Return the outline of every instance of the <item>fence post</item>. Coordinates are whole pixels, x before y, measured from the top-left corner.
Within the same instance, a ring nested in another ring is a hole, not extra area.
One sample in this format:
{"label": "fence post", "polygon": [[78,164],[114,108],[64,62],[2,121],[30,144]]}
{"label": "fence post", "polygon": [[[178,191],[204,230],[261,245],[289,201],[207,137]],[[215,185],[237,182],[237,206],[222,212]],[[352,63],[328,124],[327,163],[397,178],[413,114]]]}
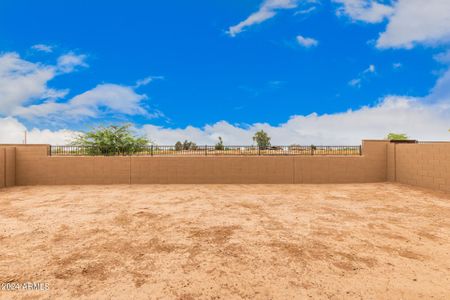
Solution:
{"label": "fence post", "polygon": [[205,145],[205,156],[207,156],[207,145]]}
{"label": "fence post", "polygon": [[359,149],[359,154],[361,157],[362,153],[362,147],[360,144]]}
{"label": "fence post", "polygon": [[311,146],[311,154],[313,157],[314,153],[314,146]]}
{"label": "fence post", "polygon": [[151,156],[153,156],[153,145],[151,145]]}
{"label": "fence post", "polygon": [[258,147],[258,155],[261,155],[261,148],[259,144]]}

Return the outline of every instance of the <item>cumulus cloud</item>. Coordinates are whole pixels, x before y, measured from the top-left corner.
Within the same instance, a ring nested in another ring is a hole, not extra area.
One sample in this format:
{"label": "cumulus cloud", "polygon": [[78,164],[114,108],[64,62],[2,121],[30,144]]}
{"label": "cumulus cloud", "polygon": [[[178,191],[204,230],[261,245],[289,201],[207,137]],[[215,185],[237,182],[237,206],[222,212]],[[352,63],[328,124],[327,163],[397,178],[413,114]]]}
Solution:
{"label": "cumulus cloud", "polygon": [[37,99],[56,98],[60,97],[68,92],[64,90],[56,90],[48,87],[46,84],[56,76],[56,70],[54,66],[49,66],[31,62],[21,59],[17,53],[11,52],[0,55],[0,115],[9,115],[13,109]]}
{"label": "cumulus cloud", "polygon": [[194,126],[188,126],[185,128],[178,128],[174,129],[151,125],[144,125],[140,130],[153,141],[158,144],[165,145],[173,145],[176,141],[191,140],[199,144],[215,144],[218,140],[219,135],[225,140],[227,145],[246,145],[250,144],[253,130],[252,130],[251,126],[243,128],[238,126],[232,125],[224,120],[211,125],[207,125],[202,128],[192,127]]}
{"label": "cumulus cloud", "polygon": [[382,48],[412,48],[415,44],[434,45],[441,44],[450,42],[450,1],[442,0],[429,0],[425,1],[419,0],[399,0],[394,7],[394,13],[390,18],[386,30],[380,36],[377,42],[377,47]]}
{"label": "cumulus cloud", "polygon": [[86,55],[78,55],[71,52],[58,57],[56,65],[47,65],[31,62],[23,59],[15,52],[0,55],[0,115],[17,117],[32,120],[45,120],[49,122],[60,121],[64,122],[97,117],[116,114],[135,115],[142,115],[150,118],[161,115],[160,113],[152,114],[145,109],[143,101],[147,99],[146,94],[138,94],[134,89],[160,77],[149,77],[138,82],[135,87],[112,84],[101,84],[70,99],[65,99],[70,90],[66,89],[55,89],[48,86],[49,82],[56,77],[74,71],[78,67],[87,67],[85,61]]}
{"label": "cumulus cloud", "polygon": [[241,22],[236,25],[229,27],[227,34],[233,37],[245,30],[248,27],[258,24],[262,23],[272,18],[276,15],[279,10],[296,8],[298,6],[299,0],[265,0],[260,7],[258,11],[251,14],[248,18]]}
{"label": "cumulus cloud", "polygon": [[[450,140],[450,135],[448,131],[450,127],[450,69],[438,81],[428,96],[422,98],[391,95],[382,98],[378,104],[338,113],[319,115],[315,113],[308,115],[294,115],[286,122],[275,126],[265,123],[257,123],[244,126],[233,125],[226,121],[222,121],[199,128],[191,126],[173,129],[150,125],[145,125],[140,129],[156,143],[172,145],[179,140],[192,140],[200,144],[215,144],[220,135],[227,145],[247,145],[252,143],[252,137],[256,131],[263,129],[272,137],[272,142],[279,145],[302,144],[344,145],[359,144],[362,139],[383,139],[390,132],[405,132],[412,138],[422,140]],[[372,73],[376,71],[375,66],[371,65],[363,72]]]}
{"label": "cumulus cloud", "polygon": [[[358,145],[362,139],[382,139],[390,132],[399,132],[406,133],[412,138],[422,140],[450,140],[450,134],[448,130],[450,126],[450,69],[438,81],[428,96],[422,98],[391,95],[383,98],[378,104],[338,113],[319,115],[315,113],[307,115],[293,115],[284,124],[272,125],[265,123],[258,123],[239,126],[223,121],[201,127],[188,126],[184,128],[167,128],[150,124],[144,125],[136,129],[159,145],[173,145],[176,141],[188,139],[200,144],[216,144],[220,135],[227,145],[247,145],[252,143],[252,137],[256,131],[263,129],[272,137],[272,142],[279,145],[302,144],[307,145],[311,144]],[[34,128],[29,131],[28,140],[31,143],[65,144],[76,132],[69,130],[43,130]],[[0,143],[21,143],[26,127],[15,118],[7,117],[0,120]],[[83,106],[85,101],[89,98],[98,99],[97,92],[78,98],[75,104]],[[366,71],[375,73],[375,67],[368,67]]]}
{"label": "cumulus cloud", "polygon": [[[377,48],[411,48],[417,44],[432,46],[446,44],[450,44],[450,1],[444,0],[366,0],[331,0],[339,5],[336,12],[338,16],[346,16],[355,21],[370,23],[379,23],[387,20],[387,25],[384,31],[380,33],[376,43]],[[252,14],[246,19],[236,25],[229,27],[227,33],[233,37],[237,35],[249,27],[263,22],[276,16],[278,11],[297,8],[302,1],[298,0],[265,0],[257,11]],[[310,13],[315,7],[310,8],[298,11],[296,14]]]}
{"label": "cumulus cloud", "polygon": [[450,107],[444,103],[428,105],[423,103],[421,99],[393,96],[389,96],[377,105],[371,107],[367,106],[357,110],[340,113],[319,115],[314,113],[306,116],[293,116],[285,123],[275,126],[264,123],[253,124],[246,127],[239,127],[223,121],[200,128],[189,126],[185,128],[171,129],[150,125],[143,126],[142,131],[156,143],[172,145],[177,141],[186,139],[195,141],[200,144],[215,144],[221,135],[227,145],[247,145],[252,143],[252,137],[255,132],[262,129],[270,134],[273,144],[282,145],[299,144],[334,145],[359,144],[362,139],[382,139],[390,132],[405,132],[413,138],[425,140],[450,140],[449,127]]}
{"label": "cumulus cloud", "polygon": [[76,136],[77,132],[65,129],[53,131],[46,129],[41,130],[36,128],[29,130],[20,122],[16,119],[11,117],[5,118],[0,118],[0,144],[20,144],[24,142],[25,135],[25,131],[27,131],[27,143],[32,144],[41,144],[64,145],[68,143],[72,138]]}
{"label": "cumulus cloud", "polygon": [[[397,96],[388,96],[375,106],[369,106],[340,113],[320,115],[316,114],[292,116],[287,122],[275,126],[265,123],[257,123],[246,126],[233,125],[226,121],[222,121],[200,128],[191,126],[172,129],[148,124],[137,129],[159,145],[173,145],[176,141],[191,140],[199,144],[213,144],[217,142],[220,135],[227,145],[248,145],[252,143],[252,137],[256,131],[263,129],[272,137],[273,144],[282,145],[299,144],[308,145],[312,144],[321,145],[358,145],[362,139],[382,139],[390,132],[404,132],[413,138],[423,140],[450,140],[450,134],[448,130],[450,126],[450,100],[434,103],[426,103],[426,99]],[[56,131],[32,129],[29,134],[29,143],[36,143],[64,144],[76,133],[69,130],[60,130]],[[14,118],[0,119],[0,143],[22,143],[25,127]]]}
{"label": "cumulus cloud", "polygon": [[47,53],[52,53],[53,51],[53,47],[49,45],[43,44],[37,44],[30,47],[34,50],[39,51]]}
{"label": "cumulus cloud", "polygon": [[141,101],[148,98],[146,96],[136,93],[133,88],[114,84],[101,84],[92,89],[76,96],[64,103],[60,103],[53,101],[48,101],[41,104],[31,105],[24,107],[18,107],[10,113],[13,116],[19,116],[23,118],[32,119],[42,117],[47,117],[51,119],[65,119],[76,120],[86,118],[93,118],[100,117],[105,114],[112,113],[119,113],[129,115],[148,115],[148,113],[141,105]]}
{"label": "cumulus cloud", "polygon": [[[450,69],[440,77],[435,85],[432,90],[431,94],[429,95],[425,98],[428,103],[438,103],[443,102],[443,99],[448,101],[447,104],[449,104],[450,102]],[[450,118],[448,122],[450,123]]]}
{"label": "cumulus cloud", "polygon": [[[189,139],[201,144],[214,144],[220,135],[228,145],[251,144],[253,133],[262,128],[272,136],[274,144],[359,144],[361,139],[380,139],[390,132],[404,132],[413,138],[424,140],[450,140],[450,71],[447,71],[436,83],[428,96],[420,98],[392,95],[382,98],[378,104],[344,112],[320,115],[314,113],[309,115],[294,115],[284,123],[276,125],[258,123],[239,126],[223,121],[201,127],[167,128],[148,124],[137,128],[158,144],[173,144],[179,140]],[[63,116],[69,111],[72,116],[93,117],[112,112],[131,114],[145,113],[141,103],[147,96],[135,93],[134,88],[147,84],[152,80],[144,79],[132,87],[116,85],[100,85],[63,103],[57,100],[66,96],[68,91],[49,88],[46,84],[65,69],[69,72],[83,65],[85,58],[77,60],[72,58],[53,66],[49,66],[24,60],[15,53],[0,54],[0,115],[6,116],[14,114],[18,117]],[[416,45],[447,45],[450,41],[450,26],[448,14],[450,10],[450,1],[438,0],[430,0],[425,3],[420,0],[399,0],[389,5],[385,2],[365,0],[334,0],[340,4],[340,14],[345,14],[356,21],[375,23],[387,20],[387,27],[380,35],[376,46],[380,48],[410,48]],[[279,10],[297,8],[297,1],[281,0],[265,0],[259,10],[237,25],[230,27],[228,34],[235,36],[250,26],[263,22],[275,16]],[[0,120],[0,143],[21,143],[25,126],[17,118],[7,117]],[[68,130],[45,130],[30,129],[29,142],[62,144],[75,132]],[[376,72],[375,66],[371,65],[352,82],[358,87],[365,77]],[[448,64],[448,52],[443,52],[434,58],[440,62]],[[113,91],[122,96],[117,99],[108,92]],[[121,104],[120,99],[129,99]]]}
{"label": "cumulus cloud", "polygon": [[315,39],[306,37],[299,35],[296,38],[298,44],[303,47],[306,48],[314,47],[318,45],[320,43]]}
{"label": "cumulus cloud", "polygon": [[371,0],[333,0],[333,2],[340,4],[340,5],[336,13],[340,16],[345,15],[356,21],[361,21],[369,23],[377,23],[382,21],[392,15],[394,11],[393,7],[381,3],[377,1]]}
{"label": "cumulus cloud", "polygon": [[77,67],[88,67],[88,65],[85,61],[87,57],[86,55],[82,54],[76,54],[72,52],[68,53],[60,56],[57,61],[57,69],[62,72],[65,73],[70,73],[74,71]]}
{"label": "cumulus cloud", "polygon": [[354,20],[369,23],[378,23],[387,19],[388,23],[386,28],[380,35],[376,44],[378,48],[412,48],[415,44],[430,45],[446,44],[450,42],[450,1],[442,0],[407,0],[389,1],[388,4],[380,3],[383,1],[369,0],[332,0],[340,5],[337,11],[337,15],[345,15]]}

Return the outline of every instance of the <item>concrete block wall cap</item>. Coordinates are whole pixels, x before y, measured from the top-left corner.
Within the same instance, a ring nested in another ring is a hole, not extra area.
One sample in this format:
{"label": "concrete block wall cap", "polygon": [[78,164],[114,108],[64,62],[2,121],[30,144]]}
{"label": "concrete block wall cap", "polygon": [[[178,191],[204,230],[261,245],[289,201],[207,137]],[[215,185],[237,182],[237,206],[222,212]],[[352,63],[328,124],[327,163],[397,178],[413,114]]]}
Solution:
{"label": "concrete block wall cap", "polygon": [[42,146],[50,146],[50,144],[0,144],[0,147],[7,147],[12,146],[17,147],[21,146],[25,147]]}
{"label": "concrete block wall cap", "polygon": [[401,144],[415,144],[419,142],[416,140],[389,140],[390,143]]}
{"label": "concrete block wall cap", "polygon": [[383,140],[368,139],[361,140],[364,142],[388,142],[390,141],[385,139]]}
{"label": "concrete block wall cap", "polygon": [[450,141],[420,141],[420,143],[427,144],[450,144]]}

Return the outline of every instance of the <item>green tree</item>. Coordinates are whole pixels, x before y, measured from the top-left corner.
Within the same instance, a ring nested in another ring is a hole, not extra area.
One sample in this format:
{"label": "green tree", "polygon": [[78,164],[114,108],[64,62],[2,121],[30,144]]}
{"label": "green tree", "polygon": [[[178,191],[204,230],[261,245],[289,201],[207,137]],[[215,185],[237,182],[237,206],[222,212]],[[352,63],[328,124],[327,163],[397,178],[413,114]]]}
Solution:
{"label": "green tree", "polygon": [[271,146],[270,139],[271,141],[271,139],[265,131],[261,130],[257,132],[256,132],[254,136],[253,137],[253,141],[256,142],[256,143],[260,149],[265,149]]}
{"label": "green tree", "polygon": [[196,144],[197,143],[193,143],[195,142],[185,140],[185,142],[183,144],[183,149],[186,150],[197,150],[198,148]]}
{"label": "green tree", "polygon": [[182,144],[179,140],[175,145],[175,149],[176,151],[187,150],[196,150],[198,149],[197,144],[191,141],[185,140]]}
{"label": "green tree", "polygon": [[402,133],[390,133],[387,135],[387,139],[390,140],[408,140],[409,138],[406,134]]}
{"label": "green tree", "polygon": [[224,144],[222,139],[223,138],[219,136],[219,141],[215,146],[215,150],[224,150]]}
{"label": "green tree", "polygon": [[175,149],[176,151],[180,151],[183,150],[183,143],[179,142],[181,141],[176,141],[178,142],[175,144]]}
{"label": "green tree", "polygon": [[87,154],[92,155],[124,155],[136,153],[141,151],[151,142],[145,137],[136,136],[131,129],[131,124],[126,124],[124,125],[112,125],[105,127],[102,126],[94,128],[90,131],[79,134],[70,144],[74,146],[86,147]]}

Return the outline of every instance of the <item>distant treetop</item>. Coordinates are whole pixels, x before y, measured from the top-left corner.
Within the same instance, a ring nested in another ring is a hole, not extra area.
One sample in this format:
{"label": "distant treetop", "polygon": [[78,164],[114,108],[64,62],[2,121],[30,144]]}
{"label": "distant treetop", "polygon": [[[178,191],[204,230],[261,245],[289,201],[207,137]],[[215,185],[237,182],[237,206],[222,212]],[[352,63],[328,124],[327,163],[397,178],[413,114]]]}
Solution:
{"label": "distant treetop", "polygon": [[253,137],[253,141],[257,144],[259,148],[264,149],[265,149],[271,146],[270,140],[272,140],[264,130],[259,130],[261,131],[256,132],[254,136]]}
{"label": "distant treetop", "polygon": [[388,140],[408,140],[409,138],[406,134],[402,133],[389,133],[387,137]]}

